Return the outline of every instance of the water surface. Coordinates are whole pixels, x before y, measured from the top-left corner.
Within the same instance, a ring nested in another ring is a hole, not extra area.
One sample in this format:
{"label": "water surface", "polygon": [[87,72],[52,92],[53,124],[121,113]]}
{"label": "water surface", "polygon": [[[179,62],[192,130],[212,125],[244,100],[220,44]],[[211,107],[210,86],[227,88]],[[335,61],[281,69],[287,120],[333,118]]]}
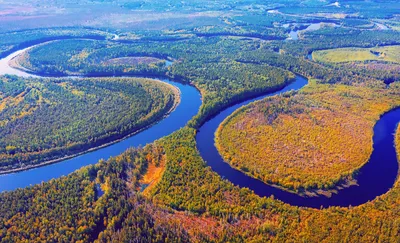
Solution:
{"label": "water surface", "polygon": [[[398,172],[398,165],[394,143],[394,133],[400,119],[400,109],[395,109],[383,115],[374,127],[374,149],[369,161],[359,172],[357,179],[359,185],[346,188],[328,198],[324,196],[307,198],[264,183],[245,174],[233,168],[222,159],[214,144],[215,131],[224,120],[237,109],[252,102],[266,97],[281,94],[293,90],[299,90],[307,84],[307,79],[298,75],[295,81],[279,91],[242,102],[226,109],[200,127],[196,137],[197,146],[200,154],[210,167],[222,177],[241,187],[248,187],[260,196],[269,196],[274,195],[275,198],[292,205],[320,208],[319,207],[360,205],[385,193],[394,185]],[[129,138],[110,146],[50,165],[16,173],[0,176],[0,191],[13,190],[46,181],[66,175],[86,165],[94,164],[100,159],[106,159],[120,154],[129,148],[147,144],[170,134],[184,126],[198,111],[201,104],[200,94],[194,87],[163,79],[164,82],[169,83],[179,88],[181,95],[181,101],[178,107],[169,116],[153,126]],[[25,50],[22,50],[12,54],[4,59],[0,60],[0,74],[13,74],[25,77],[34,76],[9,67],[7,62]]]}
{"label": "water surface", "polygon": [[246,187],[252,190],[259,196],[271,196],[284,202],[292,205],[310,207],[316,208],[334,206],[341,206],[345,207],[363,204],[390,190],[396,179],[398,172],[398,165],[396,153],[394,145],[394,133],[400,120],[400,109],[395,109],[383,115],[374,127],[373,147],[374,149],[369,161],[359,172],[356,178],[358,182],[358,186],[352,186],[338,191],[338,194],[334,194],[329,198],[324,196],[314,197],[304,197],[267,184],[231,167],[228,163],[224,162],[215,145],[215,133],[219,125],[230,115],[239,108],[252,102],[271,96],[284,93],[293,90],[299,90],[307,84],[307,80],[301,76],[297,76],[296,81],[277,92],[246,101],[228,108],[204,124],[199,130],[196,137],[197,147],[202,157],[211,168],[222,177],[241,187]]}
{"label": "water surface", "polygon": [[[188,121],[197,113],[201,104],[201,97],[199,92],[194,87],[171,81],[167,79],[159,79],[164,82],[176,86],[180,91],[181,101],[174,111],[167,117],[149,128],[139,133],[119,142],[104,148],[56,163],[24,171],[4,175],[0,175],[0,192],[21,188],[36,184],[66,175],[84,166],[97,163],[101,159],[107,159],[110,157],[119,155],[131,147],[136,147],[141,145],[145,145],[170,134],[185,126]],[[11,54],[5,58],[0,60],[0,74],[11,74],[23,77],[38,77],[13,68],[7,64],[10,60],[23,52],[34,47],[30,47]]]}

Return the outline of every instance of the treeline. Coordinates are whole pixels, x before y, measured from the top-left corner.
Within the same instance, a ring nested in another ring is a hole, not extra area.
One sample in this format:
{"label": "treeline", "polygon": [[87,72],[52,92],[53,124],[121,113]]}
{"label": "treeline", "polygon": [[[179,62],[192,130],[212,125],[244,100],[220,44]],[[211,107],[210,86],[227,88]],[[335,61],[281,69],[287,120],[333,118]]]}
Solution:
{"label": "treeline", "polygon": [[283,40],[287,37],[283,28],[267,28],[263,25],[242,25],[228,26],[204,26],[195,28],[192,30],[188,31],[188,33],[192,33],[200,37],[226,36],[232,36],[254,38],[258,38],[264,40]]}
{"label": "treeline", "polygon": [[132,75],[163,75],[166,71],[165,62],[156,65],[140,64],[136,65],[124,64],[110,64],[108,61],[115,58],[124,57],[139,57],[143,56],[156,57],[163,59],[169,58],[155,53],[143,51],[137,51],[128,45],[112,43],[103,41],[70,39],[51,43],[32,49],[25,55],[19,58],[18,63],[32,72],[52,76],[80,75],[91,76]]}
{"label": "treeline", "polygon": [[314,31],[308,31],[303,34],[304,39],[294,42],[286,42],[276,43],[279,47],[287,53],[298,57],[305,56],[316,50],[320,50],[347,47],[368,47],[392,45],[400,44],[400,33],[397,31],[376,31],[362,30],[343,28],[333,28],[324,28]]}
{"label": "treeline", "polygon": [[370,78],[382,80],[386,84],[390,84],[397,81],[400,81],[400,65],[384,63],[374,62],[371,62],[367,63],[347,63],[343,65],[338,65],[342,68],[346,68],[350,70],[358,75],[363,75]]}
{"label": "treeline", "polygon": [[53,28],[47,29],[41,29],[23,30],[19,31],[2,33],[0,39],[0,59],[10,54],[15,51],[22,49],[29,46],[41,43],[47,41],[63,39],[78,38],[89,38],[103,40],[107,38],[111,38],[111,35],[104,31],[95,29],[85,28]]}
{"label": "treeline", "polygon": [[67,39],[69,40],[57,41],[53,42],[28,51],[25,55],[20,57],[18,61],[23,67],[34,72],[41,73],[47,75],[61,76],[70,73],[79,73],[81,69],[82,69],[88,65],[83,62],[89,53],[94,51],[94,50],[106,47],[106,43],[103,41]]}
{"label": "treeline", "polygon": [[384,77],[376,75],[367,76],[364,74],[355,72],[345,67],[335,66],[330,67],[319,64],[303,58],[300,58],[285,54],[278,54],[266,48],[242,53],[237,57],[237,61],[259,64],[266,64],[274,66],[300,74],[304,76],[314,78],[319,80],[323,83],[335,84],[339,83],[349,85],[364,85],[380,87],[384,86],[384,79],[379,79]]}
{"label": "treeline", "polygon": [[400,80],[400,67],[398,58],[400,49],[399,46],[384,46],[386,47],[362,48],[344,48],[319,51],[313,52],[312,57],[313,60],[332,67],[350,70],[358,75],[364,75],[364,76],[382,80],[387,84]]}
{"label": "treeline", "polygon": [[81,152],[86,150],[121,138],[153,123],[166,114],[173,106],[177,99],[174,89],[160,82],[143,79],[115,78],[101,79],[66,79],[48,80],[24,79],[13,76],[7,76],[0,79],[1,94],[3,98],[1,102],[0,121],[0,166],[2,170],[24,167],[37,164],[46,160],[56,159]]}

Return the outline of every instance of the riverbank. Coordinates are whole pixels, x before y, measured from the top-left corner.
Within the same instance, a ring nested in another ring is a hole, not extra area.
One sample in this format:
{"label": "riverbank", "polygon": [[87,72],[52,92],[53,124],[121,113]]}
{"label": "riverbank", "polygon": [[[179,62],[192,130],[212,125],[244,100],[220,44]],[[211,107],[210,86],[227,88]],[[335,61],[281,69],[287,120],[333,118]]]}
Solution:
{"label": "riverbank", "polygon": [[[59,158],[47,160],[34,164],[16,168],[1,170],[0,175],[14,173],[32,169],[37,168],[56,163],[83,155],[83,154],[91,152],[104,148],[122,141],[149,128],[169,116],[176,108],[180,104],[181,98],[181,94],[179,89],[175,86],[170,83],[159,80],[152,79],[152,81],[168,86],[171,90],[174,96],[173,101],[165,105],[167,106],[158,112],[164,113],[161,116],[157,115],[154,117],[150,118],[150,124],[145,124],[149,122],[147,121],[144,122],[145,125],[139,125],[139,129],[123,134],[115,135],[121,138],[115,139],[109,139],[103,144],[86,149],[83,151]],[[21,66],[17,58],[36,46],[41,45],[48,43],[49,42],[45,42],[17,51],[4,58],[0,63],[7,66],[2,69],[6,72],[10,70],[15,71],[13,74],[27,78],[29,77],[38,78],[42,78],[30,70]],[[71,76],[69,77],[61,77],[64,78],[78,78],[78,76]],[[55,40],[49,41],[51,42]]]}
{"label": "riverbank", "polygon": [[20,172],[37,168],[53,164],[80,156],[84,154],[92,152],[109,146],[120,142],[129,138],[143,131],[148,129],[158,123],[163,119],[167,118],[176,108],[180,102],[180,93],[178,89],[174,86],[170,84],[159,81],[163,83],[172,87],[177,98],[175,98],[173,104],[165,114],[161,117],[158,117],[156,121],[137,130],[133,132],[129,133],[125,135],[120,135],[124,137],[119,139],[113,140],[102,145],[94,147],[84,151],[74,154],[55,159],[46,161],[33,165],[28,165],[24,167],[6,170],[1,170],[0,175],[4,175],[7,174]]}
{"label": "riverbank", "polygon": [[381,115],[400,104],[392,94],[386,89],[377,89],[338,85],[332,86],[312,83],[295,95],[275,97],[259,101],[239,109],[225,119],[219,126],[216,132],[216,147],[220,153],[229,164],[237,169],[266,183],[271,184],[302,195],[315,195],[319,193],[328,195],[343,187],[354,185],[357,173],[368,161],[371,155],[373,147],[372,141],[374,124],[378,121]]}
{"label": "riverbank", "polygon": [[[287,87],[282,91],[250,100],[229,108],[223,111],[218,115],[207,122],[202,126],[196,136],[197,147],[201,155],[208,165],[223,178],[227,179],[235,185],[242,187],[246,187],[252,190],[258,195],[262,197],[274,196],[274,198],[295,206],[318,208],[333,206],[339,206],[346,207],[350,205],[354,206],[362,204],[376,197],[385,193],[392,187],[397,175],[397,168],[398,164],[396,154],[394,150],[392,131],[400,119],[400,109],[393,109],[383,115],[374,126],[374,138],[373,151],[370,157],[369,162],[360,168],[357,178],[359,186],[349,186],[339,185],[342,187],[337,194],[333,193],[329,195],[325,192],[321,192],[331,197],[322,196],[316,197],[305,197],[272,185],[269,185],[241,171],[236,170],[226,163],[218,151],[214,143],[214,135],[220,124],[231,114],[241,107],[250,103],[273,95],[282,94],[292,89],[300,89],[307,83],[302,83],[297,76],[298,80],[294,87]],[[379,178],[378,183],[370,178]],[[385,167],[383,168],[380,162],[385,162]]]}

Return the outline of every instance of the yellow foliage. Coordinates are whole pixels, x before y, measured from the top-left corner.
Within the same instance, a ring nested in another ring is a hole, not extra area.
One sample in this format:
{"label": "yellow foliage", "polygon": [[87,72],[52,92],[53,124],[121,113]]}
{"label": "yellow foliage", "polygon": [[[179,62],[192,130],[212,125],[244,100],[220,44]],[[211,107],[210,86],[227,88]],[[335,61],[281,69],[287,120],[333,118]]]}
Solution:
{"label": "yellow foliage", "polygon": [[239,110],[222,123],[217,132],[216,139],[217,148],[225,159],[233,166],[267,183],[276,184],[289,189],[296,190],[303,188],[332,188],[339,182],[344,182],[350,180],[355,172],[367,162],[372,151],[373,126],[381,114],[400,104],[398,97],[398,92],[388,89],[376,89],[339,85],[332,86],[313,83],[298,94],[288,97],[278,96],[254,103]]}

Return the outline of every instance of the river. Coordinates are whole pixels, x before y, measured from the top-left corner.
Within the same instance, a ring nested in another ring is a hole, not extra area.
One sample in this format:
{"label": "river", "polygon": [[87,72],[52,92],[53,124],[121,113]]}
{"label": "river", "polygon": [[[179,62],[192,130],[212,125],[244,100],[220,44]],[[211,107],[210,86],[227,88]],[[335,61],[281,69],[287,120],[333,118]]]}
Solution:
{"label": "river", "polygon": [[[164,82],[173,85],[180,90],[181,101],[174,111],[164,119],[152,126],[126,139],[106,147],[69,159],[56,163],[11,174],[0,175],[0,191],[7,191],[25,187],[43,182],[69,174],[84,166],[97,163],[97,160],[104,159],[121,154],[129,148],[147,144],[170,134],[184,126],[193,116],[197,114],[201,104],[201,96],[197,89],[192,86],[179,83],[166,79],[159,79]],[[23,77],[39,77],[13,68],[8,65],[9,61],[18,55],[31,48],[35,47],[36,45],[15,52],[0,60],[0,75],[11,74]]]}
{"label": "river", "polygon": [[[394,132],[400,119],[400,109],[394,109],[383,115],[374,127],[373,152],[368,163],[361,168],[357,176],[358,186],[352,186],[341,190],[329,197],[322,196],[316,197],[304,197],[264,183],[233,168],[222,159],[214,144],[215,131],[222,122],[237,109],[254,101],[260,100],[266,97],[281,94],[293,90],[298,90],[305,86],[308,82],[306,78],[297,75],[296,80],[279,91],[247,100],[238,104],[231,106],[209,120],[200,127],[196,136],[197,146],[200,154],[210,167],[222,177],[241,187],[246,187],[252,190],[259,196],[269,196],[274,195],[275,198],[292,205],[316,208],[334,206],[356,206],[367,202],[387,192],[393,185],[398,175],[398,163],[394,146]],[[118,155],[130,147],[148,144],[170,134],[184,126],[198,111],[201,104],[201,96],[197,89],[191,86],[182,84],[166,79],[161,80],[177,87],[181,94],[181,102],[169,116],[147,129],[126,139],[114,144],[80,156],[57,163],[24,171],[0,176],[0,191],[6,191],[24,187],[46,181],[66,175],[84,166],[96,163],[100,159]],[[11,68],[7,62],[25,50],[20,50],[0,60],[0,75],[9,73],[25,77],[29,77],[33,75]]]}
{"label": "river", "polygon": [[307,80],[303,77],[297,76],[296,81],[277,92],[242,102],[226,109],[213,118],[206,122],[199,130],[196,137],[197,146],[201,155],[210,167],[222,177],[241,187],[246,187],[252,190],[259,196],[271,196],[284,202],[292,205],[316,208],[334,206],[340,206],[345,207],[363,204],[390,190],[396,180],[398,172],[398,163],[394,143],[394,133],[400,120],[400,109],[395,109],[383,115],[374,127],[373,147],[374,149],[369,161],[366,165],[362,167],[356,177],[359,186],[353,186],[339,190],[337,194],[334,194],[330,197],[323,196],[315,197],[304,197],[299,195],[265,183],[235,169],[225,162],[215,146],[215,133],[219,125],[229,116],[239,108],[252,102],[271,96],[284,93],[293,90],[299,90],[307,84]]}

